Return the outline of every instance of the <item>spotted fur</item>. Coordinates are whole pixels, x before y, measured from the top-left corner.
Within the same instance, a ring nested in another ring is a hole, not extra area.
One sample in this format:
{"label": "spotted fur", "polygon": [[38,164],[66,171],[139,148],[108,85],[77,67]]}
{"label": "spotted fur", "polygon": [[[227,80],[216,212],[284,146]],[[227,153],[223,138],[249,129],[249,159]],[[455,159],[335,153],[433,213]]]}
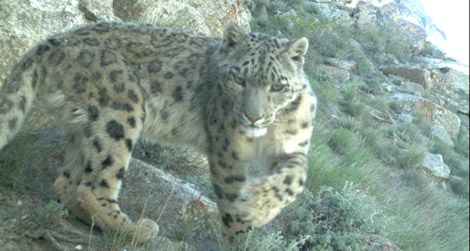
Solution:
{"label": "spotted fur", "polygon": [[34,100],[55,116],[67,132],[68,146],[63,167],[55,183],[56,192],[64,205],[76,215],[85,220],[92,220],[102,228],[117,229],[132,234],[138,230],[141,241],[149,238],[159,229],[155,222],[149,219],[133,222],[119,209],[118,194],[137,138],[161,144],[190,146],[208,155],[212,181],[221,217],[223,234],[229,242],[237,235],[269,222],[301,192],[306,181],[307,157],[316,105],[316,99],[302,70],[309,41],[304,38],[291,41],[257,33],[244,33],[234,24],[227,27],[222,40],[164,28],[122,23],[99,23],[52,36],[28,52],[14,68],[2,87],[0,94],[0,147],[6,144],[18,131]]}

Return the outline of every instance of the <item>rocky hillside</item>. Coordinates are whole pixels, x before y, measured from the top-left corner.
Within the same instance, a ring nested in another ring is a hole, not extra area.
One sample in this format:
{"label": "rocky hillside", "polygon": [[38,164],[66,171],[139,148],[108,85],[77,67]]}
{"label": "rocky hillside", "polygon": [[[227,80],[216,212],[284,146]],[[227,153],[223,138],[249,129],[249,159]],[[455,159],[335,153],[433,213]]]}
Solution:
{"label": "rocky hillside", "polygon": [[[409,1],[377,1],[237,0],[215,1],[194,0],[132,1],[121,0],[109,1],[68,0],[24,1],[3,0],[0,6],[0,79],[4,79],[12,66],[26,50],[49,34],[66,30],[74,26],[99,20],[121,20],[190,29],[212,36],[220,36],[225,24],[233,21],[246,29],[290,38],[304,36],[311,42],[305,69],[320,102],[310,158],[308,189],[297,201],[270,224],[253,232],[237,249],[246,250],[468,250],[469,100],[468,68],[463,73],[460,65],[426,40],[429,32],[441,32]],[[0,152],[0,250],[224,250],[218,228],[218,217],[204,157],[188,151],[141,144],[136,148],[121,196],[122,206],[135,219],[145,216],[159,221],[160,233],[150,243],[140,246],[113,233],[102,232],[77,220],[55,201],[52,185],[56,170],[61,163],[64,142],[60,138],[61,132],[47,115],[35,110],[18,136]]]}

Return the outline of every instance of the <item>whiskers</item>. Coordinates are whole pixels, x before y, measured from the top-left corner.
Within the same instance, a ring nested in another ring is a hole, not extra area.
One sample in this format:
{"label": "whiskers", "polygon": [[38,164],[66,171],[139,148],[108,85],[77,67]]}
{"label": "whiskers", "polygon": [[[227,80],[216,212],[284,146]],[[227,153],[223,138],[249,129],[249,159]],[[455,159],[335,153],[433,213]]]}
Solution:
{"label": "whiskers", "polygon": [[234,115],[238,118],[243,118],[241,119],[246,120],[244,114],[243,116],[243,112],[236,108],[235,108],[232,110]]}
{"label": "whiskers", "polygon": [[274,126],[281,125],[281,122],[277,120],[274,120],[268,124],[272,125],[276,125]]}

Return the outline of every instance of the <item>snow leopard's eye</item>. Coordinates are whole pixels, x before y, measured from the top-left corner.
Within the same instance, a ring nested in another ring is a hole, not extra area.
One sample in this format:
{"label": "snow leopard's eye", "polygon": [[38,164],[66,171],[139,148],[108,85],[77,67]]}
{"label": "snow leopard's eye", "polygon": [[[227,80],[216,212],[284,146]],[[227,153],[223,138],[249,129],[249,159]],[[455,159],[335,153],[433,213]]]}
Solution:
{"label": "snow leopard's eye", "polygon": [[272,85],[270,91],[273,92],[279,92],[283,90],[287,87],[287,82],[286,80],[282,80],[278,83],[276,83]]}
{"label": "snow leopard's eye", "polygon": [[240,75],[240,71],[239,67],[235,66],[233,66],[230,71],[230,75],[233,81],[237,83],[239,85],[243,87],[247,86],[246,85],[245,81]]}
{"label": "snow leopard's eye", "polygon": [[274,92],[279,92],[283,90],[286,86],[287,85],[279,84],[275,83],[277,84],[272,85],[271,87],[271,91]]}

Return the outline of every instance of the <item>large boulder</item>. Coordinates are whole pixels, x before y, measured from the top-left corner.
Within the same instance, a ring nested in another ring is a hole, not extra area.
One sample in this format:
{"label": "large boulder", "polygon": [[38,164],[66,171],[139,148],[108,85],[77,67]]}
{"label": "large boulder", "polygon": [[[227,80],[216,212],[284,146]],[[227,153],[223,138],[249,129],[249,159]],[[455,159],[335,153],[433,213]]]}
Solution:
{"label": "large boulder", "polygon": [[327,19],[340,19],[340,20],[348,22],[352,22],[352,20],[349,16],[350,12],[346,6],[346,5],[345,1],[325,0],[327,1],[307,1],[305,4],[307,7],[313,9],[315,13]]}
{"label": "large boulder", "polygon": [[86,18],[79,9],[79,0],[49,1],[26,1],[2,0],[0,11],[0,55],[2,55],[2,59],[0,63],[0,85],[3,84],[3,80],[11,68],[25,51],[30,48],[36,43],[51,34],[69,29],[75,26],[86,22]]}
{"label": "large boulder", "polygon": [[221,1],[193,0],[164,0],[160,1],[148,0],[137,1],[121,0],[115,0],[113,4],[116,15],[126,21],[136,21],[146,23],[157,24],[193,30],[208,35],[221,36],[224,27],[228,22],[236,23],[246,30],[250,31],[249,21],[251,17],[251,13],[246,5],[246,1],[235,0]]}
{"label": "large boulder", "polygon": [[395,93],[390,96],[390,100],[398,110],[399,113],[411,113],[429,122],[449,134],[451,138],[456,139],[460,129],[461,121],[459,117],[454,113],[437,104],[436,104],[429,100],[416,95],[405,93]]}
{"label": "large boulder", "polygon": [[384,67],[380,70],[386,75],[392,75],[400,77],[416,83],[420,85],[425,89],[427,90],[431,89],[433,81],[432,82],[431,73],[428,69],[422,67],[418,68],[418,67],[396,66],[392,66],[390,67]]}
{"label": "large boulder", "polygon": [[0,65],[0,87],[11,68],[28,49],[41,40],[54,33],[62,32],[78,25],[99,20],[129,21],[154,24],[194,30],[202,34],[220,37],[224,26],[228,23],[237,23],[247,31],[251,30],[249,26],[250,12],[245,6],[245,1],[234,0],[222,1],[190,0],[171,0],[157,1],[145,0],[139,1],[117,0],[113,1],[109,0],[100,1],[84,0],[70,0],[26,1],[2,0],[0,6],[0,54],[2,58]]}
{"label": "large boulder", "polygon": [[359,1],[352,1],[348,6],[353,9],[351,16],[357,21],[355,21],[358,28],[366,31],[370,29],[371,25],[384,24],[387,22],[391,22],[399,24],[397,32],[399,32],[401,36],[406,36],[408,41],[410,42],[410,47],[406,48],[408,52],[416,55],[417,54],[424,49],[428,31],[433,32],[429,27],[434,27],[432,23],[422,11],[408,1],[398,1],[388,0],[384,1],[376,0]]}
{"label": "large boulder", "polygon": [[435,92],[442,94],[445,98],[446,102],[456,107],[460,110],[468,113],[469,101],[469,77],[468,72],[464,73],[459,70],[449,67],[440,67],[442,68],[433,69],[434,88]]}
{"label": "large boulder", "polygon": [[436,126],[446,131],[453,139],[457,138],[460,129],[461,121],[459,117],[454,113],[446,109],[439,105],[433,103],[432,101],[424,99],[418,99],[414,104],[413,109],[416,114],[428,121],[432,123]]}
{"label": "large boulder", "polygon": [[[122,192],[120,196],[121,205],[126,213],[127,211],[133,219],[137,219],[143,215],[146,215],[153,220],[157,220],[160,227],[160,236],[177,236],[182,234],[186,234],[185,241],[196,246],[198,250],[206,250],[217,245],[217,241],[214,237],[215,233],[219,231],[219,219],[217,207],[215,203],[195,189],[193,185],[169,174],[144,162],[137,159],[131,159],[129,170],[124,179]],[[194,229],[184,229],[188,219],[195,221],[189,227]],[[200,229],[205,229],[208,231],[200,231]]]}
{"label": "large boulder", "polygon": [[[8,248],[0,250],[80,250],[91,245],[94,250],[109,250],[114,249],[123,250],[133,244],[120,237],[116,237],[113,233],[101,234],[96,231],[91,231],[90,226],[78,221],[72,216],[66,217],[67,214],[60,205],[54,201],[52,185],[58,163],[55,158],[48,158],[46,154],[38,159],[32,159],[29,166],[23,167],[28,174],[17,179],[21,192],[14,191],[7,187],[0,186],[0,218],[2,222],[0,226],[0,246]],[[221,239],[217,239],[219,230],[219,218],[216,204],[194,188],[194,186],[137,159],[132,159],[128,171],[125,176],[120,198],[120,205],[135,221],[143,216],[158,222],[161,231],[152,238],[150,242],[146,243],[143,250],[206,250],[220,246]],[[52,156],[61,155],[49,145],[46,148]]]}

